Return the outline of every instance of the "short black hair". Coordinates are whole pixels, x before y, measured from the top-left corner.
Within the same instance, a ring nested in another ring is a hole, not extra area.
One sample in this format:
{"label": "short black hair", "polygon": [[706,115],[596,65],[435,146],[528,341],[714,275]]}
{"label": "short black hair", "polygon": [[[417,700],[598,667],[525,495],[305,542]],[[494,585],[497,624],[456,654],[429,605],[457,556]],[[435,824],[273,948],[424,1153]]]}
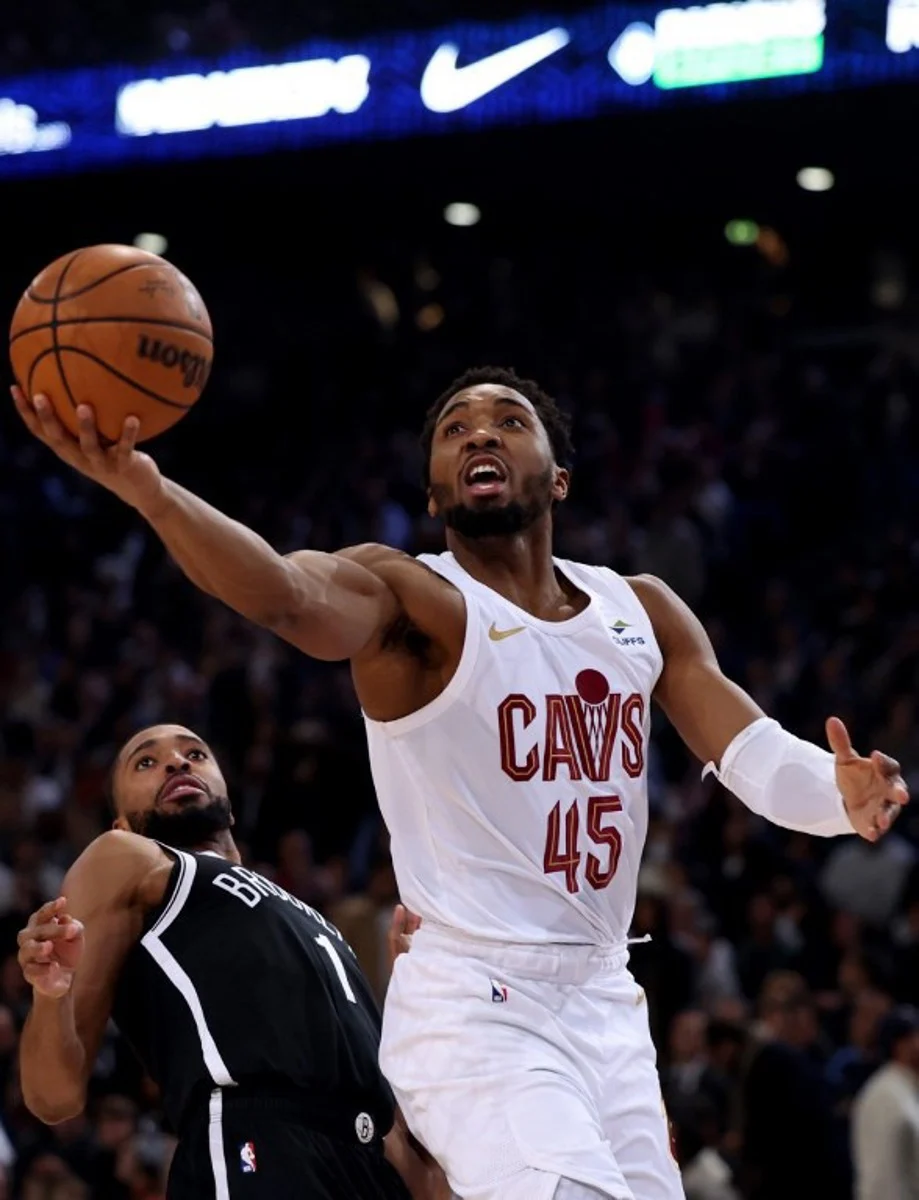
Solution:
{"label": "short black hair", "polygon": [[558,466],[570,471],[574,453],[571,432],[571,418],[534,380],[520,378],[513,369],[490,366],[483,366],[469,369],[453,381],[428,409],[420,438],[423,455],[423,471],[425,488],[430,484],[430,460],[435,428],[443,410],[456,394],[469,388],[486,384],[497,385],[513,389],[529,400],[546,431]]}

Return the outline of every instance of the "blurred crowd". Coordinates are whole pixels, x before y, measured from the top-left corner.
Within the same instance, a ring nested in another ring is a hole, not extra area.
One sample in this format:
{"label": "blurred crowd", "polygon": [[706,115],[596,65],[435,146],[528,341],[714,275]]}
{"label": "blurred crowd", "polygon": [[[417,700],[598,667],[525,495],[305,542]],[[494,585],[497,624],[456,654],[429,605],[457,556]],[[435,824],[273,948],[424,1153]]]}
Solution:
{"label": "blurred crowd", "polygon": [[[208,57],[254,48],[273,51],[312,39],[345,39],[394,30],[445,27],[457,21],[513,19],[523,13],[545,12],[551,17],[566,12],[565,6],[550,0],[464,0],[460,14],[454,0],[390,0],[384,5],[369,5],[359,0],[316,0],[309,5],[289,5],[280,0],[135,0],[129,7],[112,0],[32,0],[29,5],[6,5],[0,13],[0,74],[15,75],[26,71],[56,69],[118,61],[148,62],[199,56]],[[866,30],[875,38],[883,37],[886,7],[873,0],[848,0],[834,12],[833,36],[856,43]]]}
{"label": "blurred crowd", "polygon": [[[919,780],[919,614],[919,421],[915,404],[918,356],[907,294],[846,309],[859,331],[844,328],[833,283],[818,297],[807,278],[789,282],[753,250],[743,273],[713,262],[703,275],[666,270],[613,274],[600,256],[506,257],[471,235],[469,241],[395,253],[306,290],[293,278],[256,291],[242,264],[212,266],[206,293],[218,333],[218,366],[199,408],[151,450],[166,472],[258,530],[282,551],[380,541],[411,551],[439,549],[442,533],[425,515],[417,435],[425,407],[462,367],[492,360],[533,375],[573,414],[578,452],[571,499],[558,512],[559,554],[665,578],[704,619],[725,670],[791,730],[824,745],[824,718],[842,716],[859,750],[876,746],[899,759],[915,792]],[[0,417],[0,1200],[156,1200],[172,1145],[159,1123],[156,1095],[113,1030],[105,1042],[86,1115],[48,1131],[25,1112],[16,1080],[17,1039],[30,999],[15,962],[15,936],[34,907],[56,894],[69,863],[110,818],[103,799],[106,771],[119,744],[144,723],[181,721],[209,738],[227,774],[245,860],[330,916],[352,942],[380,997],[388,980],[384,930],[397,895],[384,830],[377,816],[348,667],[311,662],[194,591],[135,517],[29,439],[7,407]],[[701,773],[659,714],[650,764],[651,824],[634,927],[633,971],[647,992],[676,1146],[691,1200],[847,1200],[855,1171],[879,1178],[866,1200],[919,1195],[919,1144],[919,821],[910,811],[880,844],[810,839],[763,824]],[[912,1191],[894,1190],[906,1160]],[[260,306],[238,304],[241,294],[259,294]]]}
{"label": "blurred crowd", "polygon": [[[12,76],[31,71],[61,69],[123,61],[143,63],[188,57],[208,57],[256,48],[272,52],[311,39],[358,37],[377,32],[443,26],[456,19],[456,7],[452,0],[391,0],[386,5],[372,6],[356,0],[320,0],[307,6],[291,6],[280,0],[137,0],[128,7],[113,0],[35,0],[27,6],[6,5],[0,13],[0,74]],[[521,12],[517,0],[465,0],[462,16],[465,20],[484,19],[495,20]],[[550,0],[530,0],[525,11],[556,11]]]}

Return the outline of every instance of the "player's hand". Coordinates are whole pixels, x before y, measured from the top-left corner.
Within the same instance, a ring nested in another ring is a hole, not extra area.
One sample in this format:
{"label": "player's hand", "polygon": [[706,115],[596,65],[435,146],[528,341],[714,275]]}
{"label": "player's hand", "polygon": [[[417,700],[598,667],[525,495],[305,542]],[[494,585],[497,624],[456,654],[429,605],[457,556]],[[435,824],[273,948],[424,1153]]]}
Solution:
{"label": "player's hand", "polygon": [[453,1200],[454,1195],[442,1169],[422,1145],[410,1132],[401,1109],[396,1107],[393,1127],[383,1140],[385,1157],[401,1176],[413,1200]]}
{"label": "player's hand", "polygon": [[409,910],[403,904],[396,904],[387,936],[390,959],[390,970],[400,955],[410,950],[412,936],[421,925],[421,918]]}
{"label": "player's hand", "polygon": [[38,994],[59,1000],[69,992],[84,949],[83,925],[66,911],[66,898],[61,897],[45,904],[31,916],[27,925],[18,935],[18,960],[26,980]]}
{"label": "player's hand", "polygon": [[29,400],[15,384],[11,389],[16,408],[29,431],[69,465],[108,489],[131,506],[145,512],[155,507],[163,491],[163,480],[158,468],[150,457],[135,448],[140,426],[139,419],[131,415],[125,419],[119,441],[112,445],[104,445],[97,428],[95,414],[91,405],[81,403],[76,410],[80,437],[74,437],[59,420],[49,399],[41,393]]}
{"label": "player's hand", "polygon": [[830,747],[836,758],[836,780],[851,822],[857,833],[868,841],[876,841],[889,829],[901,809],[909,800],[909,794],[897,761],[876,750],[867,758],[859,756],[853,749],[847,729],[840,719],[832,716],[826,723],[826,732]]}

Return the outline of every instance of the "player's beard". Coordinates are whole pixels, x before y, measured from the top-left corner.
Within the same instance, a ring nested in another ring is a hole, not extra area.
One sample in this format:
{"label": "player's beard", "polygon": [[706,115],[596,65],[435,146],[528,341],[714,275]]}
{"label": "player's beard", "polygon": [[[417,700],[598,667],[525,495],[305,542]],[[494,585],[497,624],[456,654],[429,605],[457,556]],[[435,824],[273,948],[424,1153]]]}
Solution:
{"label": "player's beard", "polygon": [[475,507],[462,503],[444,504],[446,489],[441,486],[432,486],[432,494],[445,525],[463,537],[473,539],[514,536],[528,529],[550,509],[552,503],[551,488],[553,473],[551,468],[542,474],[530,477],[525,481],[521,498],[498,505]]}
{"label": "player's beard", "polygon": [[227,796],[213,796],[206,804],[192,805],[167,813],[156,809],[130,815],[127,819],[134,832],[178,849],[192,850],[199,846],[212,842],[216,836],[230,829],[232,824],[230,801]]}

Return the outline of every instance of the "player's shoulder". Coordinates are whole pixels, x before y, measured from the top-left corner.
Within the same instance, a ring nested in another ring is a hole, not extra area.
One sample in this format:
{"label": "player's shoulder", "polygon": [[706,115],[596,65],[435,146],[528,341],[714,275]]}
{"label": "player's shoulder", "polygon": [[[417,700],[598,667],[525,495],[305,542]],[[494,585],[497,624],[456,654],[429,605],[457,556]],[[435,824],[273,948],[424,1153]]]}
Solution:
{"label": "player's shoulder", "polygon": [[149,890],[150,881],[166,883],[173,861],[157,842],[124,829],[108,829],[91,842],[68,871],[64,886],[65,893],[76,884],[82,889],[86,888],[102,902],[128,902]]}
{"label": "player's shoulder", "polygon": [[421,565],[412,555],[393,547],[378,543],[365,543],[339,549],[334,556],[346,559],[375,572],[396,567],[414,566],[421,569]]}
{"label": "player's shoulder", "polygon": [[137,882],[149,872],[171,863],[169,857],[159,844],[148,838],[129,831],[110,829],[95,838],[83,851],[70,869],[70,874],[78,873],[96,879],[114,889],[132,881]]}
{"label": "player's shoulder", "polygon": [[622,577],[623,582],[631,589],[645,608],[667,606],[675,595],[665,582],[657,576],[642,573]]}
{"label": "player's shoulder", "polygon": [[657,617],[676,616],[689,611],[688,608],[675,591],[663,579],[650,574],[638,574],[631,576],[624,576],[623,581],[630,587],[653,620]]}
{"label": "player's shoulder", "polygon": [[666,648],[674,622],[679,621],[681,602],[674,591],[661,579],[649,573],[623,577],[624,582],[630,587],[647,614],[662,650]]}
{"label": "player's shoulder", "polygon": [[337,550],[337,555],[359,564],[390,585],[401,596],[406,586],[413,593],[420,584],[423,594],[428,594],[430,584],[439,592],[454,592],[455,588],[443,577],[419,559],[404,551],[378,543],[366,543]]}
{"label": "player's shoulder", "polygon": [[81,856],[95,862],[134,861],[159,861],[168,856],[159,843],[149,838],[130,831],[112,828],[97,836],[84,850]]}
{"label": "player's shoulder", "polygon": [[710,654],[708,637],[699,619],[678,593],[663,580],[653,575],[642,574],[625,578],[646,611],[665,657],[672,651]]}

